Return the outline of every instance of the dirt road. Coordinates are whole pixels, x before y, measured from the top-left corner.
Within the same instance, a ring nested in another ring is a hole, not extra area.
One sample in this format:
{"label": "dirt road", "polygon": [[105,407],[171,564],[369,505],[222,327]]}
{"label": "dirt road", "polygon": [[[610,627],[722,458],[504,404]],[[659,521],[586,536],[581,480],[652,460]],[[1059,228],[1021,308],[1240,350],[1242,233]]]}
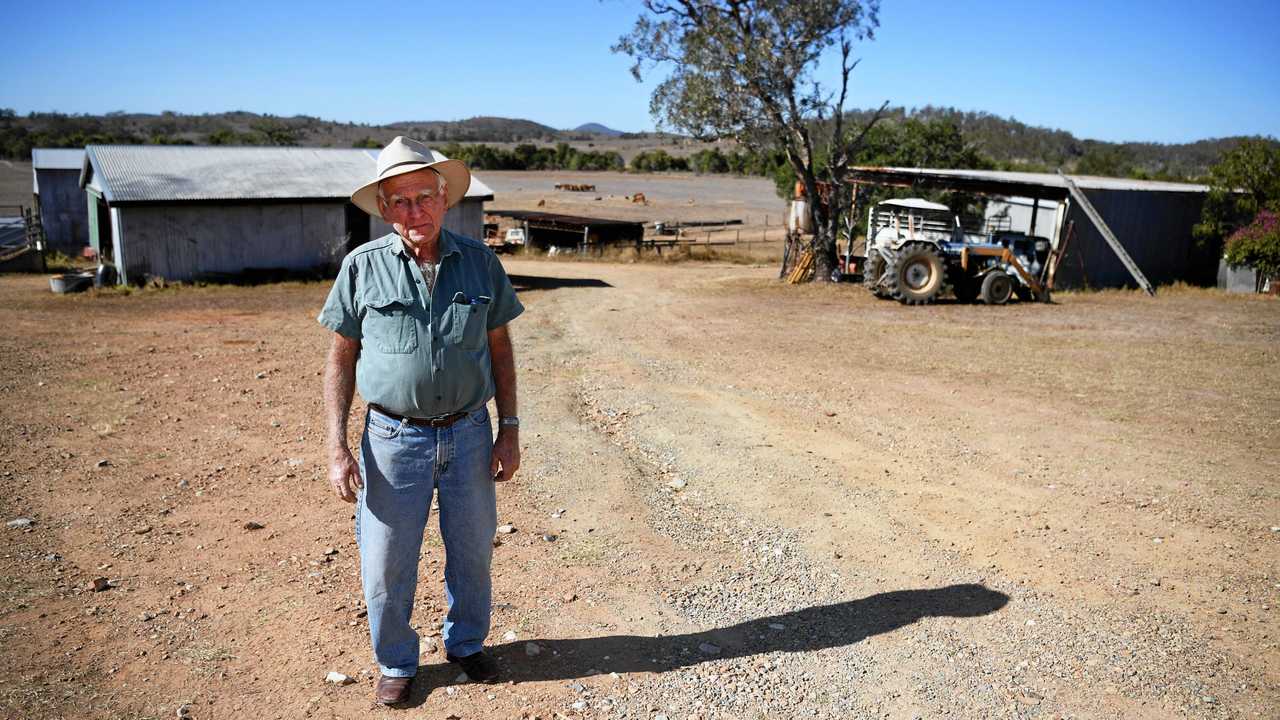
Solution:
{"label": "dirt road", "polygon": [[[774,268],[507,262],[529,311],[513,325],[519,355],[525,468],[499,495],[500,519],[518,528],[496,548],[493,645],[510,682],[490,687],[464,683],[428,643],[410,710],[376,709],[349,510],[325,491],[318,373],[326,338],[312,319],[327,288],[314,284],[171,290],[107,296],[51,297],[36,278],[0,278],[11,327],[1,340],[0,505],[10,525],[0,566],[0,714],[16,717],[172,717],[185,704],[191,717],[731,718],[1098,717],[1272,718],[1280,697],[1277,608],[1280,590],[1280,302],[1197,291],[1063,295],[1057,305],[904,307],[874,300],[854,286],[788,288],[773,281]],[[430,531],[416,618],[434,636],[443,610],[439,538]],[[351,686],[326,685],[329,670],[355,677]]]}

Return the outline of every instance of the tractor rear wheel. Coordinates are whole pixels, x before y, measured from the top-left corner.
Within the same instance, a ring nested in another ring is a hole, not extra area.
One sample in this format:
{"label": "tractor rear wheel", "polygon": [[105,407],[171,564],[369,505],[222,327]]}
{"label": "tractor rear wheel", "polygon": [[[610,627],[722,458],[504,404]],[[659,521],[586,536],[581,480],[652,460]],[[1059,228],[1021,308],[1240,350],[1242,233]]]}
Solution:
{"label": "tractor rear wheel", "polygon": [[885,269],[885,262],[883,257],[876,249],[868,250],[863,276],[863,282],[865,287],[877,297],[885,297],[885,292],[880,283]]}
{"label": "tractor rear wheel", "polygon": [[1005,272],[998,270],[993,270],[984,277],[981,286],[980,296],[983,302],[988,305],[1001,305],[1007,303],[1013,291],[1013,281]]}
{"label": "tractor rear wheel", "polygon": [[945,283],[945,264],[937,248],[930,244],[918,242],[904,245],[887,265],[885,284],[891,296],[903,304],[917,305],[931,303],[939,294]]}

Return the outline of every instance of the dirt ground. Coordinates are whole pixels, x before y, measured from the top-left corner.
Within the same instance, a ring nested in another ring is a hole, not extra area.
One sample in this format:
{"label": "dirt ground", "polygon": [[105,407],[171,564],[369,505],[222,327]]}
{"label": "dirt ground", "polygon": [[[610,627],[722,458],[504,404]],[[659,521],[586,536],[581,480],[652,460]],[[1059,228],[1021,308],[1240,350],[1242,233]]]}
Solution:
{"label": "dirt ground", "polygon": [[[618,172],[516,171],[477,171],[477,176],[494,191],[495,200],[486,205],[486,209],[534,209],[541,200],[546,211],[573,214],[596,214],[623,220],[709,221],[736,219],[751,227],[782,227],[787,204],[778,197],[773,182],[767,178],[725,175],[703,176],[687,173],[641,174]],[[595,192],[573,192],[554,189],[561,183],[595,185]],[[648,204],[637,204],[627,198],[642,192]]]}
{"label": "dirt ground", "polygon": [[[307,717],[545,718],[877,718],[958,717],[1275,718],[1280,687],[1280,301],[1176,288],[1151,299],[1129,292],[1058,295],[1054,305],[906,307],[873,299],[857,286],[789,287],[775,281],[776,268],[696,264],[669,266],[506,260],[528,311],[512,325],[519,358],[524,467],[499,493],[499,519],[518,528],[495,548],[493,645],[506,681],[490,687],[461,682],[434,644],[444,608],[439,537],[429,531],[415,618],[428,638],[410,709],[377,708],[350,507],[331,497],[325,483],[319,370],[328,338],[314,318],[328,288],[323,283],[191,288],[53,296],[42,277],[0,276],[8,327],[0,341],[0,509],[5,541],[0,567],[0,716],[16,718],[175,718]],[[356,679],[345,687],[324,682],[330,670]]]}
{"label": "dirt ground", "polygon": [[[711,244],[684,246],[674,252],[703,260],[709,257],[767,263],[781,260],[786,232],[785,225],[786,203],[777,196],[773,181],[764,178],[684,173],[635,174],[623,172],[488,171],[476,173],[494,192],[495,200],[486,205],[486,210],[530,210],[646,223],[646,237],[673,240],[673,235],[655,236],[652,223],[731,222],[720,226],[685,227],[681,240]],[[595,191],[583,192],[555,190],[558,183],[594,185]],[[496,217],[501,229],[519,226],[515,222]],[[644,203],[632,202],[637,192],[644,195]],[[647,249],[644,256],[652,258],[655,252]]]}

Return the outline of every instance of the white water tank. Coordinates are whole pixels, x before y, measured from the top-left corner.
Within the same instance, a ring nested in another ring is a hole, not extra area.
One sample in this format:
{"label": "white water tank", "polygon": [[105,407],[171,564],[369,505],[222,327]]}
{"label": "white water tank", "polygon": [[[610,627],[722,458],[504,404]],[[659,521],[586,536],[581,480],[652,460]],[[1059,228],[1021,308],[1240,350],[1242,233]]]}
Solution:
{"label": "white water tank", "polygon": [[812,232],[812,228],[810,211],[807,200],[803,199],[795,199],[791,203],[787,226],[790,232],[807,234]]}

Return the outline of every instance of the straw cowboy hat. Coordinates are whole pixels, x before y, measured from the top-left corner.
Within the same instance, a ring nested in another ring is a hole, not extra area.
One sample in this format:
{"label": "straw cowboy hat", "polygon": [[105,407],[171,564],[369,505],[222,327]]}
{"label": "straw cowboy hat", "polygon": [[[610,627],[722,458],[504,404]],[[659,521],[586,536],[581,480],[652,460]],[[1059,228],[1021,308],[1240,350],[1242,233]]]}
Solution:
{"label": "straw cowboy hat", "polygon": [[372,216],[381,217],[377,202],[377,190],[379,182],[395,176],[427,168],[435,169],[447,182],[447,207],[452,207],[462,199],[470,185],[471,177],[465,165],[457,160],[449,159],[418,141],[398,135],[391,143],[381,150],[377,158],[377,174],[375,179],[356,190],[351,197],[352,203]]}

